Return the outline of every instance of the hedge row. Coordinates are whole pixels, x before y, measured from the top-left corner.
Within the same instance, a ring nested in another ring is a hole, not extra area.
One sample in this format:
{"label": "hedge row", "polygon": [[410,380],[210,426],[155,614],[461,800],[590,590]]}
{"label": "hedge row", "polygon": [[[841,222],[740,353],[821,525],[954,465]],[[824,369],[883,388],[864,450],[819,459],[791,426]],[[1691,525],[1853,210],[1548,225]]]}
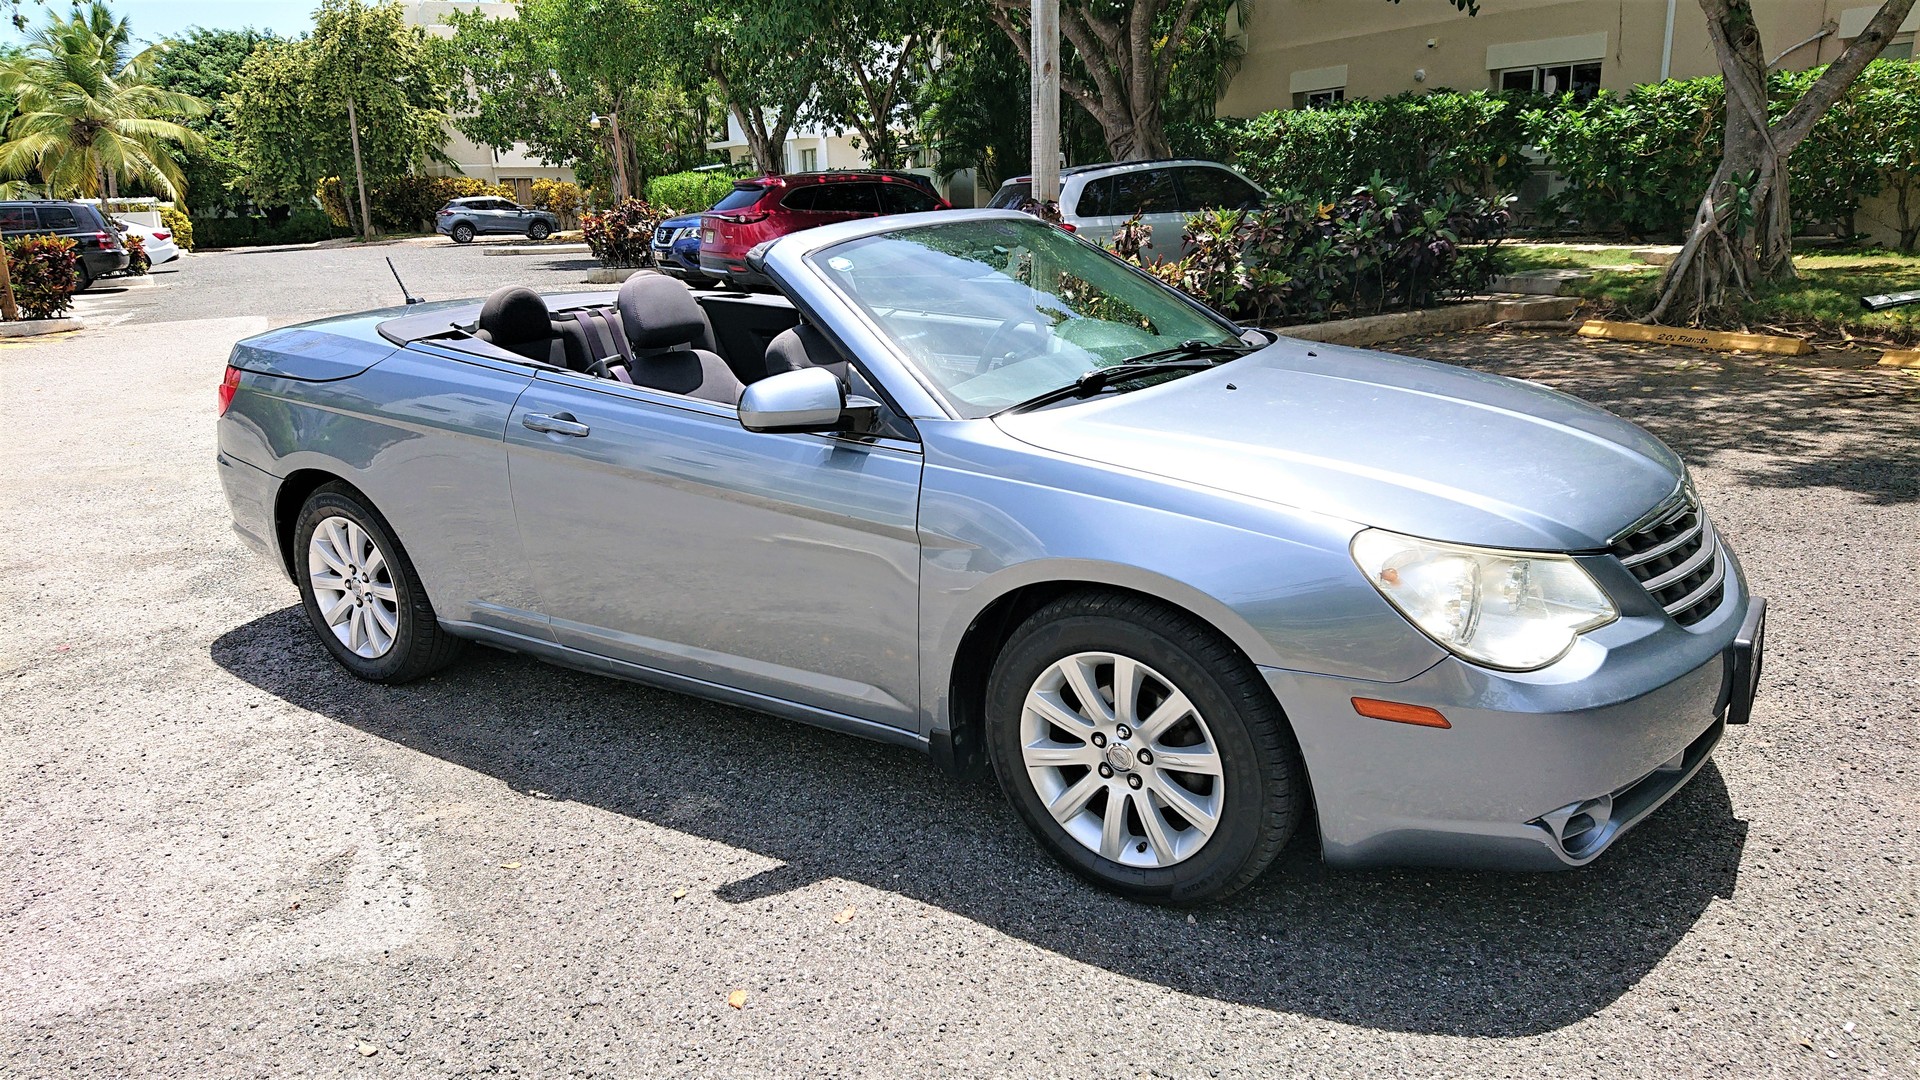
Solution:
{"label": "hedge row", "polygon": [[[1643,85],[1623,93],[1604,91],[1588,102],[1501,93],[1440,91],[1375,100],[1356,99],[1322,109],[1276,112],[1245,120],[1223,120],[1193,136],[1192,150],[1234,163],[1265,186],[1331,201],[1359,189],[1377,174],[1422,194],[1450,191],[1486,196],[1515,192],[1537,164],[1549,164],[1569,185],[1534,211],[1545,225],[1642,236],[1672,236],[1684,230],[1719,160],[1725,86],[1717,77]],[[1861,201],[1883,191],[1907,191],[1914,218],[1920,213],[1920,62],[1879,59],[1788,160],[1795,218],[1801,226],[1832,226],[1850,235]],[[1773,108],[1782,112],[1819,73],[1819,69],[1773,76]],[[1904,248],[1912,249],[1918,228],[1912,218],[1900,224]]]}
{"label": "hedge row", "polygon": [[694,213],[706,210],[717,203],[733,189],[734,175],[728,170],[715,169],[666,174],[649,179],[644,186],[645,201],[652,206],[676,214]]}
{"label": "hedge row", "polygon": [[317,209],[305,208],[293,212],[290,217],[277,221],[261,216],[225,218],[202,218],[194,223],[195,239],[200,246],[214,248],[306,243],[332,238],[344,231],[335,227],[325,213]]}

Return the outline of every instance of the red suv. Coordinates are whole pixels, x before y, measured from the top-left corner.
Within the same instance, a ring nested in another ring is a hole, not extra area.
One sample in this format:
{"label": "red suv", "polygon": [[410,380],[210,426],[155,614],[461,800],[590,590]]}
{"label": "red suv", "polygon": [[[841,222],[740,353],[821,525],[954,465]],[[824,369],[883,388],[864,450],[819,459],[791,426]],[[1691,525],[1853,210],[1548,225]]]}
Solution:
{"label": "red suv", "polygon": [[866,217],[949,209],[924,177],[909,173],[870,171],[835,171],[759,177],[737,181],[732,192],[701,216],[700,267],[707,275],[737,284],[769,284],[746,265],[745,256],[753,247],[782,235],[840,221]]}

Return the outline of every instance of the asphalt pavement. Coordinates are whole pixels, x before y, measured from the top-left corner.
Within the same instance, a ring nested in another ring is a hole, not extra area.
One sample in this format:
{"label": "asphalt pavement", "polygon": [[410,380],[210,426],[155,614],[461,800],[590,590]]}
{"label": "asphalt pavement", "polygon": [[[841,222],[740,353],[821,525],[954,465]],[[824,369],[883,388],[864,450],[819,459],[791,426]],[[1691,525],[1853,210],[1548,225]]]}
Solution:
{"label": "asphalt pavement", "polygon": [[387,689],[348,679],[310,635],[285,576],[234,539],[213,466],[214,391],[232,341],[271,325],[395,301],[385,255],[429,298],[482,294],[501,282],[576,286],[587,268],[564,259],[488,257],[447,244],[191,256],[175,274],[82,301],[92,329],[70,336],[0,342],[0,1077],[481,1076],[1920,1076],[1920,874],[1916,874],[1920,582],[1920,377],[1840,361],[1774,362],[1531,334],[1463,334],[1400,348],[1546,381],[1643,421],[1688,456],[1708,508],[1773,607],[1763,698],[1690,787],[1588,869],[1551,875],[1326,870],[1305,836],[1247,893],[1190,914],[1134,905],[1090,889],[1054,868],[988,783],[948,781],[912,753],[484,650],[429,682]]}

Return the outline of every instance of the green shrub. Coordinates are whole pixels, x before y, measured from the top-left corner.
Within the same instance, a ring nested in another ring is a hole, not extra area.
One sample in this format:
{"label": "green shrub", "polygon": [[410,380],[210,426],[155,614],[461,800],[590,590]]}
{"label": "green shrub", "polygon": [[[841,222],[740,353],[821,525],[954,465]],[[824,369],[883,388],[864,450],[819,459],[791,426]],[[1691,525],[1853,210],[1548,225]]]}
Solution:
{"label": "green shrub", "polygon": [[1567,182],[1567,187],[1543,204],[1542,214],[1590,231],[1623,231],[1632,236],[1675,237],[1687,227],[1721,156],[1723,81],[1715,77],[1642,85],[1622,94],[1604,90],[1582,106],[1569,103],[1529,111],[1524,122],[1529,136]]}
{"label": "green shrub", "polygon": [[1150,231],[1137,218],[1117,231],[1109,248],[1233,319],[1259,325],[1359,316],[1429,306],[1443,298],[1484,289],[1495,268],[1494,248],[1511,222],[1505,201],[1451,192],[1422,196],[1375,176],[1356,193],[1328,204],[1317,197],[1283,193],[1262,211],[1222,210],[1189,217],[1183,237],[1190,251],[1180,260],[1145,264],[1139,255]]}
{"label": "green shrub", "polygon": [[144,240],[141,236],[128,232],[122,238],[128,254],[127,274],[131,276],[145,276],[151,268],[151,259],[145,249]]}
{"label": "green shrub", "polygon": [[162,206],[159,210],[163,227],[170,232],[175,243],[184,251],[192,251],[194,246],[194,226],[191,218],[185,211],[171,206]]}
{"label": "green shrub", "polygon": [[78,283],[79,261],[74,240],[44,233],[4,241],[15,300],[23,319],[45,319],[60,316],[69,309]]}
{"label": "green shrub", "polygon": [[650,243],[651,235],[665,215],[643,199],[630,199],[604,212],[585,214],[582,223],[584,237],[595,257],[606,267],[646,267],[654,265]]}
{"label": "green shrub", "polygon": [[689,171],[667,174],[650,178],[645,185],[645,197],[647,202],[660,209],[668,216],[704,211],[717,203],[733,190],[734,176],[727,170],[716,169],[701,171]]}
{"label": "green shrub", "polygon": [[345,231],[335,226],[325,212],[310,207],[296,210],[285,221],[277,222],[265,217],[223,218],[204,218],[198,223],[199,239],[204,247],[219,248],[307,243],[329,239]]}
{"label": "green shrub", "polygon": [[[431,176],[411,174],[369,184],[367,195],[373,225],[380,231],[429,231],[439,208],[454,198],[488,195],[511,200],[516,196],[509,185],[493,184],[468,176]],[[334,226],[349,230],[358,215],[358,191],[355,185],[338,177],[326,177],[317,184],[315,196]]]}
{"label": "green shrub", "polygon": [[1270,112],[1251,119],[1218,121],[1213,131],[1195,138],[1198,150],[1234,165],[1268,189],[1298,191],[1326,200],[1347,196],[1381,175],[1399,186],[1424,193],[1453,191],[1495,197],[1513,192],[1532,170],[1524,151],[1523,114],[1533,95],[1438,90],[1377,100],[1355,99],[1324,108]]}

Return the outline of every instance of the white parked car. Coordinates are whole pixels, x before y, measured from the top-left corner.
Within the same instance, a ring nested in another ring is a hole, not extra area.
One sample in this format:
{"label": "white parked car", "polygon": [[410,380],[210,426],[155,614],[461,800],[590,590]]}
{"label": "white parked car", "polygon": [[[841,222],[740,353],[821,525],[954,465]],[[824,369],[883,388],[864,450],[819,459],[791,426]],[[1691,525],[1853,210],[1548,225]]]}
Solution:
{"label": "white parked car", "polygon": [[[1259,208],[1269,193],[1235,170],[1217,162],[1188,159],[1169,159],[1072,166],[1061,170],[1059,204],[1063,227],[1086,234],[1095,244],[1105,244],[1121,226],[1138,213],[1153,232],[1142,253],[1150,261],[1156,257],[1178,259],[1189,251],[1183,237],[1188,216],[1206,210]],[[1006,180],[987,205],[994,209],[1021,209],[1031,197],[1032,177],[1024,175]]]}
{"label": "white parked car", "polygon": [[180,249],[174,241],[171,232],[164,228],[156,229],[116,216],[112,220],[121,231],[140,237],[152,265],[157,266],[180,257]]}

